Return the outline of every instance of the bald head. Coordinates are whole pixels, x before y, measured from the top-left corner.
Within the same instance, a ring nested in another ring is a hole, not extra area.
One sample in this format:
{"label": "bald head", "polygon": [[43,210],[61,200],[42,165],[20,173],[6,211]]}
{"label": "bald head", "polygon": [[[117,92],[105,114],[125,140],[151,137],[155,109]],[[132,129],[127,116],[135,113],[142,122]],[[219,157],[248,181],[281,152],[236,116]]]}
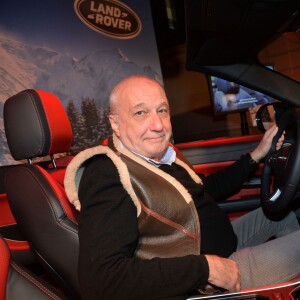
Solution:
{"label": "bald head", "polygon": [[147,87],[151,88],[151,87],[159,89],[161,93],[165,98],[165,92],[159,83],[154,80],[149,78],[149,77],[138,75],[133,75],[122,80],[113,88],[111,92],[109,101],[110,105],[110,113],[112,114],[116,114],[118,110],[119,104],[119,103],[125,95],[123,94],[127,91],[129,92],[141,90],[142,91],[145,86],[147,90]]}

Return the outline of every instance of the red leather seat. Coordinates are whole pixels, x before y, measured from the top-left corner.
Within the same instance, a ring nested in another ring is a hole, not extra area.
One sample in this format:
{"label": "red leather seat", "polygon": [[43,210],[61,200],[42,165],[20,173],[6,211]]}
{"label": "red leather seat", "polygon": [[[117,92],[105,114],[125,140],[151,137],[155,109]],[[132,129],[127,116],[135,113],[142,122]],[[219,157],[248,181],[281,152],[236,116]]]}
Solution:
{"label": "red leather seat", "polygon": [[[55,160],[54,155],[58,153],[64,153],[70,150],[72,139],[72,129],[67,115],[59,99],[53,94],[39,90],[27,89],[13,96],[6,101],[4,107],[4,126],[10,152],[15,160],[28,160],[28,163],[19,164],[9,170],[6,174],[5,187],[10,207],[23,235],[28,241],[32,250],[36,254],[37,258],[68,297],[75,299],[79,298],[79,288],[77,272],[77,262],[79,249],[77,215],[67,198],[63,186],[64,171],[67,163],[60,165],[60,160],[68,161],[72,158],[66,157]],[[35,158],[50,156],[52,159],[47,168],[32,162]]]}
{"label": "red leather seat", "polygon": [[20,265],[15,262],[11,257],[9,249],[4,239],[0,236],[0,300],[21,299],[38,299],[42,300],[51,299],[57,299],[55,300],[63,299],[61,293],[48,284]]}

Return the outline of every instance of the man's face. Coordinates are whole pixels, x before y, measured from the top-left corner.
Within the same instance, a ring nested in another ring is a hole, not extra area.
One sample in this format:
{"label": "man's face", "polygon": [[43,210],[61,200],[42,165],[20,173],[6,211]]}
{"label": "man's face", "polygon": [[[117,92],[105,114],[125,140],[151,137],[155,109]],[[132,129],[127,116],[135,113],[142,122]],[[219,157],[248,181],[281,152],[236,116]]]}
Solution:
{"label": "man's face", "polygon": [[140,78],[136,81],[129,82],[120,89],[119,95],[117,103],[116,114],[110,115],[110,120],[113,131],[118,136],[125,147],[139,154],[153,159],[158,160],[163,156],[166,151],[172,130],[170,120],[170,114],[168,101],[164,92],[158,84],[150,80],[144,78]]}

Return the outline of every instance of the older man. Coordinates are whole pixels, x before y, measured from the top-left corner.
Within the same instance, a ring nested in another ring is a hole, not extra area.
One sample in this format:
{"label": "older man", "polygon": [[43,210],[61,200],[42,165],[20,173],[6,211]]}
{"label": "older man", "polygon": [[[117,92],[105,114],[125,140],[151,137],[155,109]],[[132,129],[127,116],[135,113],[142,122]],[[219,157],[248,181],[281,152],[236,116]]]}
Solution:
{"label": "older man", "polygon": [[[68,196],[77,209],[81,209],[79,216],[79,236],[80,242],[79,277],[83,299],[183,299],[198,290],[205,288],[208,284],[232,291],[237,291],[241,288],[273,283],[293,277],[300,273],[300,251],[288,250],[285,245],[296,242],[296,248],[300,250],[300,236],[299,225],[293,212],[280,221],[272,222],[264,216],[261,209],[252,212],[232,223],[213,199],[234,191],[256,171],[259,160],[265,156],[277,131],[277,126],[268,130],[256,149],[242,157],[225,171],[206,177],[196,175],[188,161],[169,144],[172,130],[170,120],[170,110],[168,101],[164,91],[158,83],[146,77],[132,76],[121,81],[113,90],[110,97],[110,121],[113,132],[107,146],[98,146],[81,152],[70,164],[67,171],[65,184]],[[276,247],[277,254],[274,259],[270,258],[269,251],[272,247]],[[270,238],[284,236],[268,242],[268,246],[261,244]],[[277,144],[277,149],[282,146],[283,136]],[[271,269],[275,267],[281,270],[275,274]]]}

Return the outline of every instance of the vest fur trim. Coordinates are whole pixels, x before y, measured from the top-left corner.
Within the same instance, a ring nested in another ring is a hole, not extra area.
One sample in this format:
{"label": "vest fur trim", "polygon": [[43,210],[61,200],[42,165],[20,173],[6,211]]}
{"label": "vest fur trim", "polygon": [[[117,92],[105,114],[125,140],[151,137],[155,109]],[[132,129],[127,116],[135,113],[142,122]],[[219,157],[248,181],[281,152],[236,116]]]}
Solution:
{"label": "vest fur trim", "polygon": [[[64,182],[65,190],[69,200],[79,212],[81,208],[80,201],[78,198],[78,191],[79,185],[85,166],[85,162],[96,155],[103,154],[107,155],[112,160],[118,171],[121,183],[130,196],[137,210],[137,216],[139,216],[141,212],[141,205],[136,194],[135,193],[131,183],[129,171],[126,165],[118,155],[118,154],[107,146],[96,146],[85,150],[76,155],[69,164],[66,170]],[[188,191],[175,178],[164,172],[155,166],[149,163],[140,157],[134,154],[122,146],[118,138],[113,134],[113,142],[117,152],[121,153],[168,181],[181,193],[187,203],[191,203],[192,198]],[[176,158],[175,163],[185,168],[193,180],[197,183],[202,184],[200,177],[184,162]]]}

